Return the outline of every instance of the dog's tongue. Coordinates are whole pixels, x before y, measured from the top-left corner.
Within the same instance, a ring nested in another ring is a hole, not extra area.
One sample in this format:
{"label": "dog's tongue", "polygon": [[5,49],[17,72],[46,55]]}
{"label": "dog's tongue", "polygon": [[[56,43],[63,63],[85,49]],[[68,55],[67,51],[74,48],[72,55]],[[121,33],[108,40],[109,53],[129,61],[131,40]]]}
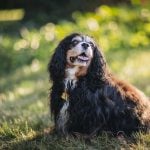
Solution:
{"label": "dog's tongue", "polygon": [[84,61],[90,60],[89,59],[89,58],[85,56],[78,56],[78,58]]}

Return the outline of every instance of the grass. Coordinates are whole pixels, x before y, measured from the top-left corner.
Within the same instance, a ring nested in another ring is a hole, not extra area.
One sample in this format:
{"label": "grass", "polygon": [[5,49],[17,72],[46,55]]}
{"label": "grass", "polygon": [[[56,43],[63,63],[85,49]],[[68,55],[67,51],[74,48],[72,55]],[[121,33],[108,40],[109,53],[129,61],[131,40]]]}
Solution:
{"label": "grass", "polygon": [[[17,70],[13,73],[1,78],[0,85],[1,85],[0,104],[0,112],[1,116],[0,121],[0,149],[62,149],[119,149],[123,148],[128,149],[148,149],[150,145],[150,135],[141,133],[134,135],[136,140],[136,141],[132,139],[120,140],[110,136],[109,134],[104,133],[103,135],[93,139],[90,143],[85,141],[81,137],[80,139],[71,137],[68,139],[62,139],[56,135],[49,132],[53,124],[50,119],[49,106],[48,94],[50,86],[48,79],[48,74],[46,68],[47,63],[37,62],[39,61],[34,61],[34,63],[29,66],[25,66]],[[130,51],[124,51],[124,50],[113,53],[104,53],[106,54],[109,65],[114,72],[121,78],[129,81],[135,85],[143,91],[150,97],[150,86],[149,84],[150,68],[148,65],[150,54],[149,50],[146,49],[140,50],[135,49]],[[33,68],[36,63],[37,69]]]}
{"label": "grass", "polygon": [[[47,65],[54,48],[63,37],[72,32],[81,32],[92,35],[103,49],[110,68],[118,77],[131,83],[140,89],[148,96],[150,96],[150,64],[150,29],[150,13],[149,9],[140,7],[134,8],[101,6],[93,13],[86,13],[74,12],[72,15],[73,22],[65,20],[61,21],[56,24],[49,22],[40,27],[34,26],[36,22],[26,21],[24,25],[19,22],[8,23],[8,22],[0,24],[0,32],[2,36],[0,36],[0,96],[0,149],[70,149],[90,149],[99,149],[103,150],[108,149],[131,149],[142,150],[149,149],[150,145],[150,134],[137,133],[124,139],[118,139],[112,136],[108,133],[104,133],[100,136],[94,137],[91,141],[85,140],[81,137],[60,138],[52,132],[53,122],[49,110],[49,100],[48,95],[51,85],[48,78]],[[135,23],[133,27],[133,22]]]}

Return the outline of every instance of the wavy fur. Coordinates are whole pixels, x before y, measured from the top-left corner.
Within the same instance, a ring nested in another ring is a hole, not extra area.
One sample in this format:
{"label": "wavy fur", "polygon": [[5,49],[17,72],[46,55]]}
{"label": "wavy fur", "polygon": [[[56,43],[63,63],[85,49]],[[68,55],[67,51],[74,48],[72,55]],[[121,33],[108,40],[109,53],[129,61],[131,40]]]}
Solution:
{"label": "wavy fur", "polygon": [[65,102],[61,97],[65,87],[64,84],[66,61],[66,53],[69,48],[70,40],[74,37],[81,34],[75,33],[63,39],[55,50],[55,52],[51,59],[48,69],[50,74],[50,77],[53,82],[52,90],[50,94],[51,107],[51,111],[54,116],[55,120],[55,124],[58,131],[63,134],[67,134],[76,132],[89,135],[94,134],[98,134],[102,131],[110,131],[116,135],[120,130],[127,134],[131,134],[133,132],[141,130],[144,131],[148,131],[150,127],[150,103],[147,97],[141,92],[131,85],[117,79],[108,71],[107,67],[106,62],[103,55],[96,45],[93,50],[94,56],[89,67],[86,75],[79,78],[77,82],[77,86],[73,89],[68,89],[68,97],[69,105],[66,111],[67,111],[69,117],[67,121],[64,129],[57,128],[58,124],[57,121],[61,110]]}

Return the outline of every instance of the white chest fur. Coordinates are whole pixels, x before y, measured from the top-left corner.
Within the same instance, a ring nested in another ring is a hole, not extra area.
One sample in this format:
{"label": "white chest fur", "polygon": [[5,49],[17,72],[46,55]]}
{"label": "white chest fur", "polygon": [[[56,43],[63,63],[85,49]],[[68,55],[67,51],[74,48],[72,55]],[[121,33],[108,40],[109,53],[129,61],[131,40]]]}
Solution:
{"label": "white chest fur", "polygon": [[78,72],[78,66],[72,68],[68,68],[65,70],[66,76],[66,77],[64,81],[65,87],[65,89],[71,88],[71,89],[75,88],[77,80],[76,75],[77,70]]}
{"label": "white chest fur", "polygon": [[[69,98],[64,104],[61,109],[59,113],[59,116],[57,120],[57,128],[59,131],[64,133],[65,135],[66,133],[66,124],[69,118],[68,110],[69,104]],[[75,68],[68,68],[65,70],[66,76],[65,81],[64,79],[65,89],[63,90],[67,90],[69,88],[73,89],[76,85],[77,80],[75,75],[78,70],[78,67],[73,67]]]}
{"label": "white chest fur", "polygon": [[57,129],[58,131],[64,133],[62,134],[66,134],[66,124],[69,118],[69,114],[68,114],[67,110],[69,106],[69,101],[66,101],[62,107],[60,111],[59,116],[57,120]]}
{"label": "white chest fur", "polygon": [[72,68],[68,68],[65,70],[66,74],[66,78],[68,78],[70,80],[75,80],[76,78],[76,76],[75,75],[78,70],[78,66],[76,66]]}

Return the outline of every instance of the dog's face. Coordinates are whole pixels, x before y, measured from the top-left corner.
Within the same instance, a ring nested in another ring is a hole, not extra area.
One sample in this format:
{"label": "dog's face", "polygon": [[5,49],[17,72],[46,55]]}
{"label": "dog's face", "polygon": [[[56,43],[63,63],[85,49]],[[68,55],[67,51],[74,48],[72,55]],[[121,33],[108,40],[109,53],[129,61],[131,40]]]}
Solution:
{"label": "dog's face", "polygon": [[[52,80],[63,80],[67,75],[68,74],[72,76],[72,74],[75,74],[76,77],[79,78],[77,77],[88,75],[88,77],[93,78],[100,78],[104,73],[106,65],[105,60],[102,54],[97,45],[91,37],[82,34],[76,33],[74,33],[66,37],[62,40],[56,48],[54,53],[49,64],[49,68],[48,68],[50,72],[50,76]],[[69,73],[68,70],[71,70]]]}
{"label": "dog's face", "polygon": [[93,57],[93,53],[95,45],[94,40],[88,36],[84,35],[75,35],[68,40],[70,40],[69,44],[70,43],[69,49],[67,50],[67,54],[66,58],[67,60],[67,64],[71,65],[72,66],[88,66],[90,64],[91,60]]}

